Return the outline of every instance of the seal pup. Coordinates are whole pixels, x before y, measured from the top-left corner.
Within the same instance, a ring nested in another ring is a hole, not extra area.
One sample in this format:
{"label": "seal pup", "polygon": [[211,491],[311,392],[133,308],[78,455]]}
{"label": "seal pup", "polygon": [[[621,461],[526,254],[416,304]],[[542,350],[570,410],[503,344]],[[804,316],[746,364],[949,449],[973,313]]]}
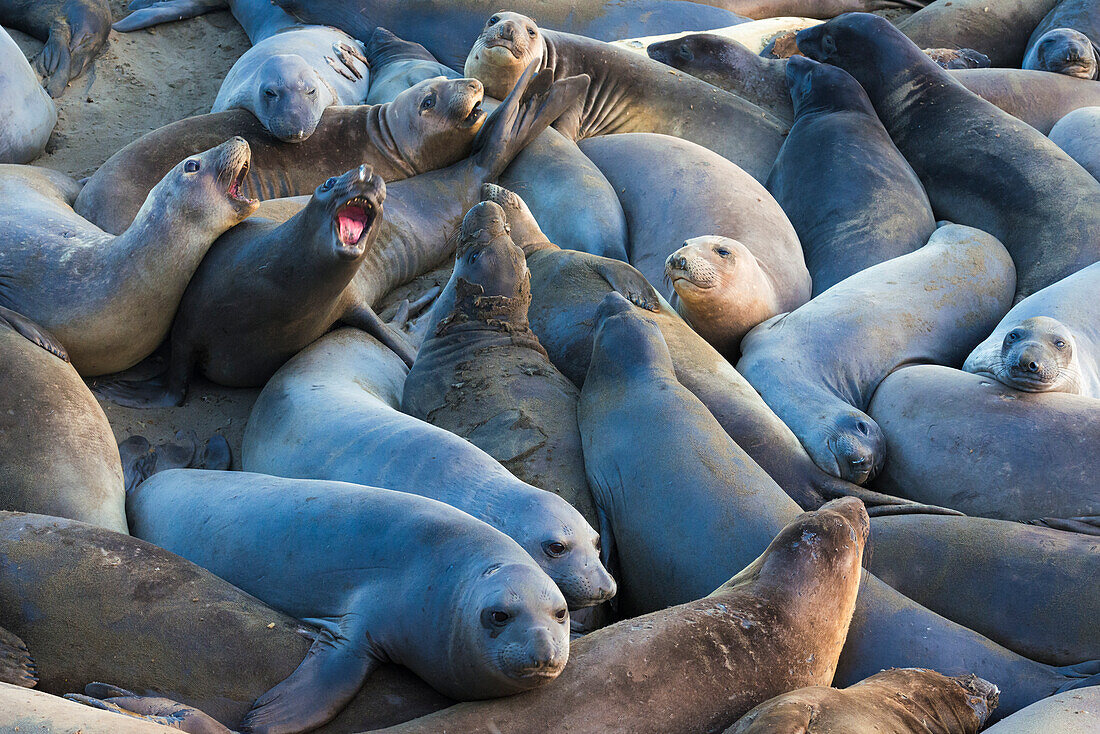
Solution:
{"label": "seal pup", "polygon": [[562,496],[595,527],[598,522],[587,483],[576,416],[578,389],[554,367],[526,321],[530,299],[530,276],[522,250],[510,239],[504,211],[494,202],[481,202],[468,212],[462,224],[454,272],[455,306],[421,346],[403,387],[401,411],[462,436],[490,454],[520,480]]}
{"label": "seal pup", "polygon": [[0,163],[27,163],[41,155],[57,121],[57,110],[53,101],[40,84],[22,51],[6,31],[0,28],[0,105]]}
{"label": "seal pup", "polygon": [[1100,58],[1100,20],[1097,16],[1097,6],[1095,0],[1059,0],[1033,29],[1029,38],[1025,62],[1030,59],[1040,45],[1050,44],[1045,51],[1037,55],[1040,59],[1045,58],[1053,64],[1059,73],[1080,76],[1087,73],[1090,67],[1093,75],[1081,77],[1096,79],[1097,65]]}
{"label": "seal pup", "polygon": [[242,195],[241,187],[249,167],[250,147],[242,138],[233,138],[214,148],[179,161],[149,193],[132,224],[117,238],[88,222],[71,208],[79,186],[69,178],[45,169],[10,165],[0,166],[0,197],[9,203],[0,214],[0,304],[26,315],[58,338],[82,376],[94,376],[128,369],[152,353],[164,339],[188,282],[217,237],[252,214],[258,203]]}
{"label": "seal pup", "polygon": [[844,71],[797,55],[786,61],[786,77],[795,111],[795,120],[765,184],[792,222],[804,252],[813,287],[812,296],[817,296],[851,275],[924,246],[937,227],[924,188],[883,127],[860,84]]}
{"label": "seal pup", "polygon": [[42,513],[78,520],[123,533],[128,532],[124,505],[123,474],[117,444],[104,412],[72,365],[60,344],[36,324],[8,309],[0,306],[0,477],[0,509]]}
{"label": "seal pup", "polygon": [[215,383],[237,387],[261,387],[284,362],[341,322],[370,332],[411,364],[413,353],[403,340],[378,318],[368,304],[361,303],[349,285],[381,232],[386,185],[365,165],[322,183],[304,209],[283,222],[261,217],[250,218],[217,239],[186,288],[171,329],[168,378],[139,383],[121,380],[96,380],[95,392],[123,406],[148,408],[181,405],[185,399],[192,371],[196,369]]}
{"label": "seal pup", "polygon": [[[284,615],[200,567],[143,540],[78,522],[24,513],[0,512],[0,618],[7,629],[20,636],[34,653],[41,691],[57,695],[78,691],[89,682],[107,680],[132,690],[152,692],[199,708],[235,730],[256,698],[291,674],[305,658],[319,628]],[[405,668],[385,663],[327,731],[382,728],[441,708],[451,703]]]}
{"label": "seal pup", "polygon": [[1064,692],[1039,701],[1003,720],[986,730],[987,734],[1046,734],[1050,732],[1059,732],[1059,734],[1092,734],[1100,725],[1100,686]]}
{"label": "seal pup", "polygon": [[[576,385],[582,385],[591,360],[595,310],[610,291],[618,292],[633,303],[652,312],[673,355],[678,379],[699,398],[725,429],[803,508],[815,509],[829,498],[858,495],[877,512],[931,511],[854,485],[827,474],[816,466],[790,429],[775,415],[752,386],[721,355],[679,317],[637,270],[625,263],[562,249],[548,240],[520,197],[496,185],[482,187],[482,197],[500,205],[506,212],[512,239],[523,247],[531,277],[532,303],[527,317],[555,366]],[[417,325],[430,333],[431,325],[440,319],[441,304],[452,303],[445,288],[431,312]]]}
{"label": "seal pup", "polygon": [[824,471],[859,485],[878,474],[886,455],[886,444],[878,426],[865,412],[878,383],[900,365],[918,363],[958,365],[972,346],[1010,306],[1015,281],[1011,258],[996,238],[972,228],[948,224],[936,230],[922,249],[873,266],[840,282],[801,308],[765,322],[744,337],[737,369],[799,438],[812,458]]}
{"label": "seal pup", "polygon": [[571,644],[570,665],[552,685],[505,699],[465,704],[386,730],[386,734],[432,731],[495,731],[504,734],[532,734],[550,731],[629,731],[635,734],[690,734],[721,731],[754,706],[779,693],[804,685],[825,685],[833,676],[859,586],[859,562],[868,531],[866,512],[859,501],[847,497],[800,516],[781,530],[756,560],[707,596],[595,631]]}
{"label": "seal pup", "polygon": [[[678,385],[655,318],[608,296],[601,312],[634,322],[628,346],[601,363],[608,375],[594,382],[595,356],[582,392],[580,418],[586,464],[594,496],[607,512],[612,531],[608,539],[621,560],[620,592],[647,613],[696,598],[757,551],[763,540],[798,514],[797,505],[744,460],[742,451],[691,393]],[[1006,683],[1003,707],[1010,712],[1069,685],[1093,683],[1086,676],[1098,672],[1094,662],[1075,668],[1054,668],[1027,659],[911,601],[870,574],[865,574],[838,672],[838,684],[852,684],[885,668],[919,666],[942,670],[953,675],[971,672]],[[985,609],[986,625],[1017,641],[1023,628],[1013,614],[1057,628],[1044,595],[1031,593],[1036,577],[1030,572],[1017,581],[1003,565],[977,565],[960,572],[957,558],[940,558],[937,546],[965,536],[967,518],[949,518],[959,523],[912,547],[912,564],[934,577],[943,576],[947,589],[993,572],[1004,591],[983,600],[978,585],[970,596],[975,616]],[[1095,639],[1089,602],[1069,605],[1075,616],[1064,638],[1070,639],[1081,630]],[[871,530],[878,543],[892,547],[905,538],[875,517]],[[998,546],[1026,550],[1015,534],[1016,524],[999,523]],[[909,517],[918,525],[918,537],[934,529],[922,524],[925,514],[895,518],[903,526]],[[1033,548],[1028,550],[1030,571],[1050,562]],[[668,447],[657,460],[640,446]],[[1062,578],[1073,578],[1081,566],[1073,564]],[[638,386],[656,383],[663,389],[640,391]],[[624,392],[632,397],[627,401],[613,399]],[[587,440],[600,435],[603,443]]]}
{"label": "seal pup", "polygon": [[1029,49],[1022,64],[1022,68],[1061,74],[1087,80],[1095,80],[1100,78],[1100,49],[1088,36],[1075,30],[1067,28],[1055,28],[1044,33]]}
{"label": "seal pup", "polygon": [[[1017,271],[1017,301],[1100,259],[1100,184],[1043,135],[952,82],[949,73],[939,68],[885,19],[868,14],[849,14],[797,34],[798,47],[811,58],[841,67],[863,85],[887,131],[923,183],[936,217],[981,229],[999,239],[1010,252]],[[913,94],[898,95],[901,88],[913,88]]]}
{"label": "seal pup", "polygon": [[[405,0],[398,6],[387,0],[275,0],[276,4],[306,22],[335,26],[360,39],[366,39],[377,25],[388,28],[399,36],[424,45],[433,56],[452,69],[461,69],[470,49],[470,43],[483,28],[487,12],[493,11],[483,0]],[[728,11],[695,2],[680,0],[618,0],[610,3],[605,0],[513,0],[507,5],[510,10],[538,17],[545,27],[606,41],[650,34],[724,27],[746,22],[748,19]]]}
{"label": "seal pup", "polygon": [[1064,392],[1100,399],[1100,304],[1096,304],[1095,295],[1100,287],[1100,263],[1096,263],[1018,302],[1005,316],[989,336],[970,353],[963,366],[963,370],[990,377],[1018,390],[1029,392]]}
{"label": "seal pup", "polygon": [[[136,535],[182,556],[297,619],[317,619],[324,630],[301,665],[287,679],[259,698],[241,726],[248,732],[308,731],[333,719],[381,662],[399,661],[443,694],[462,701],[508,695],[540,686],[558,677],[569,656],[569,616],[566,602],[555,585],[520,546],[498,530],[444,503],[407,493],[343,483],[271,477],[259,474],[178,469],[153,475],[128,496],[127,507]],[[340,583],[316,585],[314,578],[340,578]],[[348,568],[347,558],[356,558],[356,568]]]}
{"label": "seal pup", "polygon": [[252,145],[254,156],[246,176],[247,190],[260,200],[309,194],[331,176],[366,164],[388,183],[449,166],[467,157],[488,115],[482,107],[483,89],[477,80],[436,78],[421,82],[385,105],[327,108],[315,133],[302,143],[288,144],[276,140],[249,112],[237,110],[188,118],[152,131],[117,152],[100,167],[81,190],[74,207],[77,212],[106,231],[118,234],[130,225],[152,186],[181,159],[237,135]]}
{"label": "seal pup", "polygon": [[487,94],[502,95],[529,63],[538,62],[541,68],[552,70],[554,78],[583,73],[592,78],[585,100],[554,126],[573,141],[616,133],[644,132],[665,134],[693,142],[729,160],[760,181],[765,178],[779,148],[787,126],[783,121],[748,101],[688,75],[674,73],[650,59],[600,41],[541,28],[529,17],[513,12],[500,12],[490,17],[468,55],[463,72],[484,82]]}
{"label": "seal pup", "polygon": [[1100,156],[1097,141],[1100,141],[1100,106],[1092,106],[1074,110],[1060,119],[1049,132],[1049,138],[1100,181]]}
{"label": "seal pup", "polygon": [[44,46],[33,61],[36,72],[43,77],[46,90],[52,98],[60,97],[69,82],[84,73],[106,46],[112,22],[112,14],[107,0],[1,0],[0,5],[0,24],[20,30],[44,42]]}
{"label": "seal pup", "polygon": [[721,331],[723,339],[714,345],[724,353],[735,354],[740,338],[760,321],[796,308],[810,299],[811,283],[797,235],[786,214],[758,180],[714,152],[688,141],[663,135],[634,133],[604,136],[581,141],[581,150],[593,160],[618,192],[632,235],[628,260],[655,286],[664,280],[678,287],[664,286],[662,295],[672,299],[688,282],[666,268],[669,256],[686,242],[697,237],[717,236],[738,242],[741,246],[727,245],[735,265],[729,269],[727,293],[737,302],[710,331]]}
{"label": "seal pup", "polygon": [[485,452],[464,439],[401,412],[401,393],[408,369],[399,358],[366,333],[352,329],[340,329],[324,337],[287,362],[268,382],[252,409],[243,439],[242,466],[245,470],[289,477],[335,480],[383,486],[440,500],[492,525],[517,541],[558,585],[573,609],[593,606],[609,599],[615,587],[612,579],[600,561],[600,536],[567,501],[519,480]]}
{"label": "seal pup", "polygon": [[[500,176],[502,184],[523,191],[537,211],[546,219],[548,229],[569,248],[624,260],[628,243],[627,224],[620,202],[611,185],[600,171],[579,149],[575,143],[549,127],[523,149]],[[368,99],[374,102],[385,102],[393,95],[424,78],[441,75],[456,77],[457,73],[440,64],[423,46],[397,38],[386,29],[376,28],[365,45],[372,76],[371,92]],[[498,103],[490,98],[485,101],[486,108],[493,108]],[[568,206],[568,216],[556,216]]]}
{"label": "seal pup", "polygon": [[799,689],[776,697],[756,707],[737,722],[725,734],[825,734],[835,732],[881,731],[893,734],[926,734],[931,731],[946,734],[977,734],[997,705],[1000,693],[996,685],[972,675],[948,677],[927,669],[909,668],[888,670],[841,690],[822,686]]}
{"label": "seal pup", "polygon": [[1095,420],[1096,398],[1058,392],[1022,393],[989,377],[937,366],[912,366],[897,371],[881,382],[868,408],[889,447],[889,457],[875,485],[880,492],[957,509],[969,515],[1044,524],[1065,529],[1096,533],[1100,527],[1100,491],[1095,482],[1095,456],[1089,447],[1100,439],[1100,429]]}
{"label": "seal pup", "polygon": [[993,66],[1018,68],[1024,56],[1031,32],[1058,0],[999,0],[993,4],[985,0],[936,0],[915,13],[897,22],[897,28],[921,48],[940,47],[974,49],[986,55]]}
{"label": "seal pup", "polygon": [[360,43],[337,28],[302,24],[268,0],[225,0],[213,3],[190,0],[168,0],[154,3],[131,3],[136,11],[114,25],[115,31],[126,32],[148,27],[164,21],[176,21],[218,8],[229,8],[253,44],[234,64],[223,81],[211,110],[215,112],[238,108],[250,111],[274,137],[284,142],[300,142],[312,134],[326,108],[335,105],[359,105],[366,98],[370,83],[370,72]]}

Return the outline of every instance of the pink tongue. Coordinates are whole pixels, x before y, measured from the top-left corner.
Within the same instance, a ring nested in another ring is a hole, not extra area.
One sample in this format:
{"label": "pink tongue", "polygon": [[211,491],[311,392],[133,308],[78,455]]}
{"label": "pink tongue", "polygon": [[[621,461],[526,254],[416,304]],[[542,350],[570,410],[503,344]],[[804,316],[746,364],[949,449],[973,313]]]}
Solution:
{"label": "pink tongue", "polygon": [[353,244],[359,241],[365,227],[365,216],[361,209],[349,207],[347,211],[339,213],[337,219],[340,240],[346,244]]}

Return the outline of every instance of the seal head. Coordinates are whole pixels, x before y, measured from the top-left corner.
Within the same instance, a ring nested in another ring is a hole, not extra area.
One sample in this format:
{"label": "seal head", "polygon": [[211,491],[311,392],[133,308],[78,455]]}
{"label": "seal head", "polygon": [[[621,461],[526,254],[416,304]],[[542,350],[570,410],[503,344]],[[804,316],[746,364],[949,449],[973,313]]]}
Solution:
{"label": "seal head", "polygon": [[491,96],[502,100],[515,85],[524,71],[532,62],[543,58],[545,51],[545,42],[535,20],[516,12],[502,11],[491,16],[471,49],[464,66],[464,74],[480,79]]}
{"label": "seal head", "polygon": [[817,111],[842,110],[860,110],[873,115],[874,109],[864,90],[852,76],[842,69],[815,61],[800,55],[788,58],[785,69],[785,76],[796,117]]}
{"label": "seal head", "polygon": [[1033,46],[1022,63],[1022,68],[1057,73],[1088,80],[1096,80],[1100,74],[1100,48],[1085,34],[1069,28],[1057,28],[1044,33]]}
{"label": "seal head", "polygon": [[743,65],[742,56],[753,55],[750,50],[731,40],[715,34],[699,33],[655,43],[648,46],[646,52],[650,58],[696,77],[721,88],[725,88],[731,67]]}
{"label": "seal head", "polygon": [[256,72],[256,78],[264,82],[257,84],[249,109],[272,135],[284,142],[294,143],[304,140],[313,134],[326,108],[338,103],[335,91],[323,80],[314,67],[298,54],[274,55],[265,60]]}
{"label": "seal head", "polygon": [[555,584],[533,565],[513,563],[494,563],[486,568],[475,581],[463,585],[448,642],[451,649],[434,662],[445,665],[444,675],[433,676],[433,686],[445,694],[466,699],[486,698],[516,693],[536,687],[558,676],[567,664],[569,649],[569,615],[565,599]]}
{"label": "seal head", "polygon": [[817,464],[834,475],[858,485],[864,484],[874,478],[881,469],[886,455],[886,440],[878,424],[869,416],[848,406],[848,411],[824,419],[823,425],[808,435],[806,449]]}
{"label": "seal head", "polygon": [[170,206],[176,208],[187,221],[196,226],[220,233],[250,216],[258,206],[258,201],[245,196],[242,190],[248,174],[251,157],[250,145],[242,137],[235,137],[216,147],[185,159],[179,163],[154,187],[135,220],[142,218],[142,212],[152,207]]}
{"label": "seal head", "polygon": [[362,165],[338,177],[331,177],[315,190],[310,205],[329,221],[332,233],[332,253],[340,261],[356,261],[362,258],[376,239],[381,228],[382,206],[386,196],[386,187],[382,179],[373,173],[371,166]]}
{"label": "seal head", "polygon": [[995,352],[986,360],[977,359],[966,366],[968,371],[987,374],[1002,383],[1018,390],[1029,392],[1080,392],[1080,369],[1076,358],[1077,346],[1072,332],[1065,324],[1055,319],[1043,316],[1024,319],[1005,335],[999,353]]}
{"label": "seal head", "polygon": [[675,290],[674,306],[680,315],[705,339],[720,351],[734,352],[741,339],[751,326],[766,320],[779,310],[774,288],[751,251],[739,241],[721,236],[709,235],[689,239],[665,260],[665,278]]}
{"label": "seal head", "polygon": [[529,273],[523,252],[510,238],[510,229],[503,209],[496,203],[489,201],[477,204],[468,211],[462,222],[455,269],[455,276],[481,287],[484,296],[513,298],[521,294],[524,281],[528,283],[529,295]]}
{"label": "seal head", "polygon": [[424,80],[404,91],[391,102],[381,108],[386,129],[392,136],[396,148],[415,171],[422,172],[439,167],[432,163],[446,157],[439,152],[467,148],[480,129],[487,116],[482,106],[484,91],[481,81],[470,78],[450,79],[441,76]]}

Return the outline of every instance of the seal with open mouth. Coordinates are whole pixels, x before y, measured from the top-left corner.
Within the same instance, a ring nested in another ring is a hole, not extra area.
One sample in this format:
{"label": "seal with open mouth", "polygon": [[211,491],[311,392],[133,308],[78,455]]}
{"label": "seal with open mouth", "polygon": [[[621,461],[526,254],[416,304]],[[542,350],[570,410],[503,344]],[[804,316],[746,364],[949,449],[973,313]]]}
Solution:
{"label": "seal with open mouth", "polygon": [[244,196],[241,188],[249,170],[250,147],[242,138],[233,138],[216,147],[178,162],[149,193],[132,224],[117,238],[88,222],[71,209],[79,185],[67,177],[45,169],[12,165],[0,166],[0,196],[7,204],[0,213],[0,304],[27,316],[54,335],[67,351],[75,368],[86,377],[125,370],[155,351],[167,334],[185,288],[212,244],[223,233],[252,214],[258,203]]}
{"label": "seal with open mouth", "polygon": [[303,210],[285,220],[256,216],[229,231],[215,243],[189,283],[172,326],[169,375],[142,383],[98,379],[92,388],[116,403],[133,407],[158,407],[182,404],[193,369],[198,369],[216,383],[238,387],[261,387],[284,362],[328,331],[338,321],[367,330],[411,362],[412,352],[348,286],[380,233],[387,186],[365,165],[322,183]]}

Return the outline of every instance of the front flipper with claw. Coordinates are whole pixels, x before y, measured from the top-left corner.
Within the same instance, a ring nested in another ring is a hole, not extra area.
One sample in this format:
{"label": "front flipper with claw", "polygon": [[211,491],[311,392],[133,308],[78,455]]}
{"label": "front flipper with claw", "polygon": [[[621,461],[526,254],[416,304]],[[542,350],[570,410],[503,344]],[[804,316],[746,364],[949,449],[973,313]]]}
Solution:
{"label": "front flipper with claw", "polygon": [[358,614],[346,614],[334,629],[322,629],[304,660],[291,675],[259,698],[238,729],[245,734],[293,734],[314,729],[333,719],[356,694],[366,678],[378,667],[381,662],[370,649],[369,636],[364,617]]}
{"label": "front flipper with claw", "polygon": [[626,263],[609,259],[592,262],[592,266],[599,275],[606,280],[613,289],[636,306],[651,311],[656,312],[660,310],[660,300],[656,291],[648,281],[638,270]]}
{"label": "front flipper with claw", "polygon": [[186,390],[170,390],[169,383],[162,375],[145,381],[115,380],[108,378],[97,378],[91,381],[89,386],[93,393],[118,405],[131,408],[148,409],[180,406],[186,397]]}
{"label": "front flipper with claw", "polygon": [[70,52],[71,32],[69,25],[65,22],[60,22],[52,27],[45,45],[34,60],[34,66],[39,75],[45,78],[44,85],[48,94],[53,98],[60,97],[67,85],[71,77],[71,56]]}
{"label": "front flipper with claw", "polygon": [[32,688],[38,683],[37,670],[26,646],[19,637],[5,629],[0,628],[0,682],[28,688]]}
{"label": "front flipper with claw", "polygon": [[386,323],[367,305],[360,305],[352,309],[340,320],[345,324],[358,328],[374,337],[401,358],[407,366],[411,367],[415,359],[417,352],[399,332]]}
{"label": "front flipper with claw", "polygon": [[0,306],[0,327],[7,327],[44,349],[67,362],[69,362],[68,354],[62,345],[51,335],[32,321],[10,309]]}
{"label": "front flipper with claw", "polygon": [[205,713],[197,709],[166,698],[142,696],[112,685],[91,682],[85,689],[85,694],[66,694],[63,698],[91,707],[148,721],[192,734],[231,734],[229,729]]}

